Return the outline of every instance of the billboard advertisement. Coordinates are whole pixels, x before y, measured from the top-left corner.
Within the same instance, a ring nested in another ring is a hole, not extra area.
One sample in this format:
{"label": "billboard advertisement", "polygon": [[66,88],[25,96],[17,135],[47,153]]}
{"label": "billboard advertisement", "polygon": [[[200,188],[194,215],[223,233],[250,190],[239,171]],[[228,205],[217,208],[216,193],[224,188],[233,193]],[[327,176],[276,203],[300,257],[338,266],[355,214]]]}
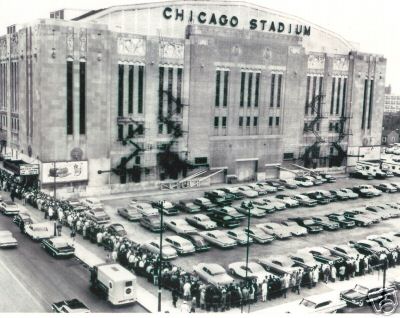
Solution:
{"label": "billboard advertisement", "polygon": [[41,179],[43,184],[52,183],[58,183],[79,182],[88,180],[88,161],[69,161],[67,162],[58,162],[42,163],[41,175],[42,177]]}
{"label": "billboard advertisement", "polygon": [[21,176],[32,175],[39,175],[39,165],[37,164],[21,164],[20,166],[19,164],[20,174]]}

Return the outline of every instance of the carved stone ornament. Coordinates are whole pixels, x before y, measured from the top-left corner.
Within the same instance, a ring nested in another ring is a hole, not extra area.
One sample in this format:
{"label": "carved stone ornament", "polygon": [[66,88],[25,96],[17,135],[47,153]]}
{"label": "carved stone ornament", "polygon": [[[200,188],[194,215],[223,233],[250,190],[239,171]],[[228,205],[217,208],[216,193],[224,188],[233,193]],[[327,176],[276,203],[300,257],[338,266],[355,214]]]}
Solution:
{"label": "carved stone ornament", "polygon": [[271,48],[265,48],[263,52],[263,55],[264,59],[268,60],[272,57],[272,53],[270,49]]}
{"label": "carved stone ornament", "polygon": [[83,156],[83,152],[81,148],[75,147],[77,148],[73,148],[70,153],[71,159],[72,159],[76,161],[81,161]]}
{"label": "carved stone ornament", "polygon": [[136,38],[120,38],[122,37],[118,38],[118,54],[126,55],[145,56],[146,52],[146,44],[144,39]]}
{"label": "carved stone ornament", "polygon": [[10,38],[11,51],[11,55],[17,55],[18,53],[18,35],[17,33],[13,33]]}
{"label": "carved stone ornament", "polygon": [[86,53],[87,49],[87,30],[85,29],[81,29],[79,35],[80,52],[82,53]]}
{"label": "carved stone ornament", "polygon": [[290,46],[289,48],[289,52],[292,54],[300,54],[301,52],[301,48],[298,46]]}
{"label": "carved stone ornament", "polygon": [[184,44],[182,43],[168,42],[162,41],[160,44],[160,51],[159,53],[161,58],[176,59],[183,59],[184,57]]}
{"label": "carved stone ornament", "polygon": [[68,29],[67,38],[67,50],[69,53],[73,52],[74,48],[74,32],[72,28],[70,28]]}
{"label": "carved stone ornament", "polygon": [[241,48],[237,45],[236,45],[232,47],[232,55],[237,56],[241,55]]}
{"label": "carved stone ornament", "polygon": [[336,71],[348,71],[349,67],[349,61],[344,57],[336,57],[338,58],[334,58],[333,63],[333,70]]}
{"label": "carved stone ornament", "polygon": [[308,68],[311,69],[324,69],[325,65],[325,57],[321,55],[309,55],[308,60]]}

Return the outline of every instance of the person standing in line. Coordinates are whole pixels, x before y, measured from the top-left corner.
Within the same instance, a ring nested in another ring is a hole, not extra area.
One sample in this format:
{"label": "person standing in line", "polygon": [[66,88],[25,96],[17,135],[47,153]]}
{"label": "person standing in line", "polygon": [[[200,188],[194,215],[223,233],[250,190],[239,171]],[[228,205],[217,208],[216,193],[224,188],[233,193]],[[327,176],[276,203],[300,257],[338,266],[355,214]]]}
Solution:
{"label": "person standing in line", "polygon": [[190,313],[195,313],[196,309],[196,297],[193,297],[191,303],[190,309]]}
{"label": "person standing in line", "polygon": [[190,308],[186,300],[184,300],[181,306],[181,312],[184,313],[188,313],[190,312]]}
{"label": "person standing in line", "polygon": [[300,293],[301,286],[302,280],[302,273],[300,269],[299,269],[296,276],[296,289],[299,296]]}
{"label": "person standing in line", "polygon": [[179,294],[177,290],[177,289],[174,288],[172,291],[172,301],[174,308],[177,308],[177,302],[179,298]]}
{"label": "person standing in line", "polygon": [[333,264],[331,267],[331,281],[334,282],[336,281],[337,271],[335,266]]}
{"label": "person standing in line", "polygon": [[266,302],[267,298],[268,289],[268,285],[265,279],[264,280],[261,286],[262,296],[262,301],[265,302]]}
{"label": "person standing in line", "polygon": [[57,225],[56,225],[58,236],[61,236],[62,229],[62,225],[61,222],[57,222]]}

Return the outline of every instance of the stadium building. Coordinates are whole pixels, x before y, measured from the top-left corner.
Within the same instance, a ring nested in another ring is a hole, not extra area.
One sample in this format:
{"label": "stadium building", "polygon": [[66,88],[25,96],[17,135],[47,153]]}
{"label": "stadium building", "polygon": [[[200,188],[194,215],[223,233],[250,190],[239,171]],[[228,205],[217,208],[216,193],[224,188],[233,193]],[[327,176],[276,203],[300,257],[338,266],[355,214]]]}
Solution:
{"label": "stadium building", "polygon": [[[276,176],[279,166],[293,163],[311,167],[351,166],[358,155],[373,159],[379,152],[381,139],[386,67],[386,59],[382,56],[360,52],[355,45],[335,33],[297,17],[241,1],[176,1],[116,6],[92,11],[62,10],[51,13],[49,18],[22,25],[8,27],[6,35],[0,37],[0,124],[3,157],[21,158],[24,163],[40,165],[39,179],[43,188],[57,187],[71,193],[111,187],[115,191],[158,186],[161,180],[180,179],[197,171],[210,170],[203,177],[212,176],[215,182],[226,179],[244,181],[266,176]],[[28,164],[21,174],[30,174]]]}

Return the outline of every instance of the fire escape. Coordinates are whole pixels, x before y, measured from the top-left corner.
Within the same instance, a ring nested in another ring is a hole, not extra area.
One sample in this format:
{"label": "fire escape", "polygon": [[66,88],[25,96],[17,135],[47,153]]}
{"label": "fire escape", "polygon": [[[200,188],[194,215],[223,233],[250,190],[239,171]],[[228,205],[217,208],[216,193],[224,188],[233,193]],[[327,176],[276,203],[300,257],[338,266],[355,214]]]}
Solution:
{"label": "fire escape", "polygon": [[337,151],[338,152],[337,156],[332,156],[332,154],[330,158],[332,167],[333,166],[341,166],[344,160],[344,159],[348,157],[347,151],[343,149],[341,143],[347,136],[351,135],[351,132],[347,129],[346,128],[347,119],[351,118],[351,116],[346,116],[343,109],[339,122],[338,133],[338,139],[332,142],[331,144]]}
{"label": "fire escape", "polygon": [[316,115],[311,122],[304,126],[304,133],[311,132],[315,135],[315,140],[313,144],[306,147],[304,153],[302,157],[303,163],[304,161],[304,166],[310,166],[314,159],[320,159],[320,144],[327,142],[320,136],[318,127],[321,121],[324,117],[322,114],[322,106],[324,99],[324,95],[320,94],[321,95],[315,95],[311,101],[308,105],[311,109],[311,113]]}

